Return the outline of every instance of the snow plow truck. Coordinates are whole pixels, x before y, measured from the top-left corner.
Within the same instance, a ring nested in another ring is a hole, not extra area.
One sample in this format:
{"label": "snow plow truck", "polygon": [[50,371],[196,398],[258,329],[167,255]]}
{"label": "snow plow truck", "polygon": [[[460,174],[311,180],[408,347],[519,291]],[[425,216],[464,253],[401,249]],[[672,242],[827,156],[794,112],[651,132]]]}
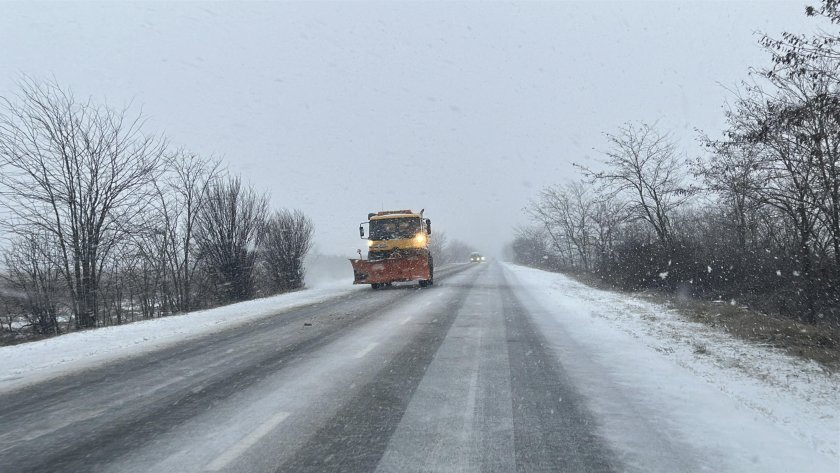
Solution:
{"label": "snow plow truck", "polygon": [[361,223],[359,229],[360,237],[367,241],[367,259],[363,259],[359,249],[359,259],[351,259],[354,275],[354,284],[370,284],[373,289],[379,289],[395,282],[418,281],[421,288],[433,285],[433,259],[429,249],[429,242],[431,235],[431,220],[423,217],[423,209],[418,213],[408,210],[396,210],[368,213],[368,221]]}

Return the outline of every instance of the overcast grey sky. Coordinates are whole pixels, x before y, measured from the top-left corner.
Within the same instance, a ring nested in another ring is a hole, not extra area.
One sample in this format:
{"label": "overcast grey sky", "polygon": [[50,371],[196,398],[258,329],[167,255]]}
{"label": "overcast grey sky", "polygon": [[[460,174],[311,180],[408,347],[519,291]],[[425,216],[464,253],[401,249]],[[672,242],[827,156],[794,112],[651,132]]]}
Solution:
{"label": "overcast grey sky", "polygon": [[532,3],[70,3],[48,4],[0,2],[0,95],[11,95],[21,74],[53,79],[77,92],[117,105],[142,104],[150,132],[165,132],[173,143],[207,155],[216,154],[258,188],[272,192],[272,205],[302,209],[314,219],[321,252],[351,256],[360,246],[356,227],[372,209],[425,207],[436,228],[494,254],[513,236],[512,227],[524,221],[521,210],[540,187],[575,177],[571,163],[591,161],[604,146],[602,132],[614,130],[625,121],[656,121],[680,140],[687,155],[697,154],[694,128],[713,132],[722,128],[726,87],[746,78],[750,66],[766,66],[769,57],[757,45],[760,30],[776,35],[785,30],[806,32],[815,25],[803,15],[805,1],[780,2]]}

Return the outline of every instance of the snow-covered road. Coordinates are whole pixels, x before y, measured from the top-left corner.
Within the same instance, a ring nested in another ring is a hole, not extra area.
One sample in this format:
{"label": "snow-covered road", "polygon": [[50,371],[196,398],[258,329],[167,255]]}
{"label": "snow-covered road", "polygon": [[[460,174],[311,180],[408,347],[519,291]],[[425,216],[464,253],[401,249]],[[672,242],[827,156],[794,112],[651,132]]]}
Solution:
{"label": "snow-covered road", "polygon": [[364,287],[351,286],[348,281],[335,281],[313,289],[284,294],[181,315],[137,322],[130,324],[72,333],[58,337],[12,346],[0,347],[0,393],[61,375],[65,375],[125,358],[136,356],[182,343],[206,335],[215,333],[257,320],[283,311],[348,295]]}
{"label": "snow-covered road", "polygon": [[496,263],[453,267],[441,272],[437,286],[424,291],[406,286],[380,291],[335,286],[208,311],[0,349],[0,471],[381,471],[680,471],[837,472],[840,435],[836,378],[811,365],[685,321],[664,308],[617,294],[588,288],[561,275]]}
{"label": "snow-covered road", "polygon": [[[518,294],[528,294],[526,306],[600,422],[600,431],[628,464],[638,466],[641,471],[770,471],[791,472],[840,471],[840,380],[815,363],[791,357],[778,350],[752,345],[700,323],[688,322],[673,311],[659,305],[617,293],[594,289],[563,275],[509,265]],[[668,453],[675,448],[684,454]],[[682,463],[690,458],[693,464]]]}

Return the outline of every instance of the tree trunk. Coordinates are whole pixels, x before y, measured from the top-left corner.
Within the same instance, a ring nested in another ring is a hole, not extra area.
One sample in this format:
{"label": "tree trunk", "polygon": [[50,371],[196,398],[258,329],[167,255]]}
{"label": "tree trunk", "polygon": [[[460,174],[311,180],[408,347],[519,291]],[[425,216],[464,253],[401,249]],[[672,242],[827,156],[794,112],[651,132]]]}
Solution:
{"label": "tree trunk", "polygon": [[814,302],[815,293],[814,289],[812,273],[812,260],[809,245],[811,231],[808,227],[808,219],[807,210],[804,206],[800,205],[799,210],[799,218],[800,216],[799,229],[800,238],[799,245],[799,255],[802,281],[801,285],[802,291],[802,295],[805,299],[806,312],[803,318],[804,322],[811,324],[816,323],[816,310]]}

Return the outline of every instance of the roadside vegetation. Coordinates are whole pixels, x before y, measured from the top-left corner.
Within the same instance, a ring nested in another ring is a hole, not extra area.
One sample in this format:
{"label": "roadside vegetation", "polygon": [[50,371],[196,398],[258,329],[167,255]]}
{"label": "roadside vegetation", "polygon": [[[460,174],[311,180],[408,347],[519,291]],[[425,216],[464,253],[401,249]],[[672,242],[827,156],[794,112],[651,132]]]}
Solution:
{"label": "roadside vegetation", "polygon": [[[687,320],[703,323],[707,325],[759,346],[771,347],[783,350],[791,355],[817,362],[825,368],[833,372],[840,372],[840,328],[836,324],[826,323],[809,324],[795,318],[759,310],[735,299],[728,300],[698,297],[682,292],[674,292],[657,288],[652,288],[641,290],[627,290],[613,285],[595,273],[568,269],[559,271],[584,284],[601,289],[621,292],[674,310]],[[696,347],[695,354],[701,355],[706,353],[705,347],[700,345]]]}
{"label": "roadside vegetation", "polygon": [[311,245],[314,228],[309,218],[299,210],[269,209],[269,197],[223,169],[223,161],[170,146],[165,137],[145,130],[143,115],[97,103],[91,98],[78,98],[58,84],[23,78],[16,93],[0,98],[0,244],[0,343],[9,343],[186,312],[301,288],[303,284],[303,261]]}
{"label": "roadside vegetation", "polygon": [[[659,295],[699,320],[720,325],[744,337],[782,346],[819,361],[836,361],[840,344],[840,44],[840,35],[825,32],[810,38],[785,32],[779,39],[764,35],[759,44],[769,52],[770,60],[733,91],[730,103],[725,105],[726,129],[697,136],[706,150],[703,156],[686,158],[662,124],[630,123],[606,135],[608,143],[597,166],[578,165],[580,178],[540,190],[525,210],[533,224],[519,229],[510,249],[515,262],[570,274],[615,289]],[[840,23],[840,6],[826,0],[820,8],[808,8],[806,14],[827,24],[825,31],[835,31]]]}
{"label": "roadside vegetation", "polygon": [[446,264],[468,262],[470,254],[476,250],[469,244],[457,239],[450,240],[444,232],[440,231],[436,231],[430,241],[430,249],[436,265],[440,266]]}

